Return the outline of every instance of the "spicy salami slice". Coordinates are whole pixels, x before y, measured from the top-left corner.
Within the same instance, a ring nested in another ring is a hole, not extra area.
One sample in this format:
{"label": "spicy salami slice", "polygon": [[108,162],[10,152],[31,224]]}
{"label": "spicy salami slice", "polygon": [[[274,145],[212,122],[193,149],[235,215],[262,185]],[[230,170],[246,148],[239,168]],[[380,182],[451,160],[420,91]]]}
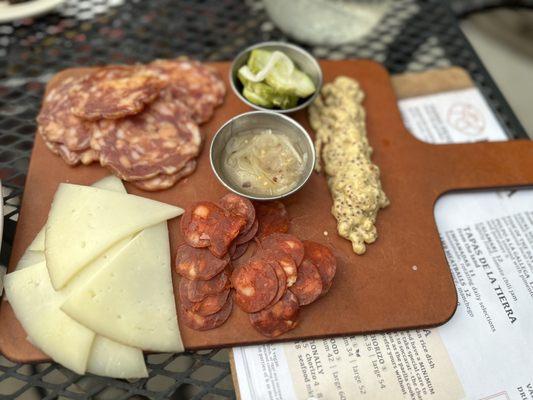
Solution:
{"label": "spicy salami slice", "polygon": [[179,287],[179,299],[182,305],[186,308],[201,316],[205,316],[213,314],[219,311],[225,304],[230,293],[230,288],[228,288],[219,293],[207,296],[199,302],[193,302],[187,297],[188,288],[186,283],[182,283],[183,279],[181,279]]}
{"label": "spicy salami slice", "polygon": [[330,288],[334,278],[337,264],[336,259],[332,252],[328,247],[313,241],[304,241],[305,258],[311,261],[317,268],[323,283],[323,288],[322,295],[324,295]]}
{"label": "spicy salami slice", "polygon": [[209,249],[216,257],[222,257],[227,254],[234,240],[238,235],[242,228],[246,223],[245,219],[240,216],[226,212],[224,218],[218,220],[216,226],[212,227],[210,235],[210,242]]}
{"label": "spicy salami slice", "polygon": [[146,180],[161,174],[176,174],[185,167],[188,162],[199,154],[202,143],[202,139],[198,126],[193,122],[185,105],[167,101],[164,97],[160,97],[142,112],[131,117],[118,120],[102,120],[98,121],[96,130],[91,139],[91,147],[100,153],[100,163],[110,169],[122,179],[127,181]]}
{"label": "spicy salami slice", "polygon": [[267,261],[260,259],[252,259],[247,263],[235,269],[232,274],[231,279],[232,284],[235,289],[235,301],[240,308],[246,312],[256,312],[268,306],[277,293],[278,289],[278,281],[276,273]]}
{"label": "spicy salami slice", "polygon": [[181,218],[180,227],[186,241],[190,246],[197,247],[209,247],[211,240],[211,235],[218,221],[225,218],[225,214],[223,210],[214,203],[203,201],[193,204],[191,207],[187,208]]}
{"label": "spicy salami slice", "polygon": [[279,263],[275,260],[270,260],[269,263],[276,274],[278,282],[278,288],[277,292],[275,296],[270,303],[269,306],[277,302],[285,293],[287,289],[287,278],[285,273],[283,269]]}
{"label": "spicy salami slice", "polygon": [[238,245],[246,243],[252,240],[256,235],[258,230],[259,224],[257,219],[255,219],[251,227],[246,231],[241,232],[237,237],[234,242]]}
{"label": "spicy salami slice", "polygon": [[191,302],[200,302],[208,296],[210,296],[218,294],[229,288],[231,284],[229,278],[231,273],[226,269],[209,280],[190,280],[183,277],[180,281],[180,291],[183,284],[186,296]]}
{"label": "spicy salami slice", "polygon": [[282,268],[286,276],[286,284],[288,288],[293,285],[297,278],[297,267],[292,257],[280,248],[269,248],[267,249],[263,248],[260,254],[265,254],[266,259],[271,259],[277,261]]}
{"label": "spicy salami slice", "polygon": [[280,248],[292,257],[296,265],[299,266],[304,257],[304,246],[302,242],[297,238],[293,235],[281,233],[275,233],[265,237],[261,242],[262,247],[266,249],[275,249]]}
{"label": "spicy salami slice", "polygon": [[289,291],[287,291],[281,299],[270,307],[255,313],[251,313],[249,317],[252,325],[258,332],[267,337],[276,337],[293,329],[297,326],[298,321],[299,307],[298,300],[294,294]]}
{"label": "spicy salami slice", "polygon": [[289,290],[297,296],[300,305],[303,306],[311,303],[320,297],[323,291],[323,283],[317,267],[310,261],[305,258],[298,269],[298,276],[296,281]]}
{"label": "spicy salami slice", "polygon": [[233,261],[238,259],[245,254],[248,249],[249,245],[249,242],[245,242],[247,243],[240,244],[235,246],[235,250],[231,254],[231,260]]}
{"label": "spicy salami slice", "polygon": [[255,221],[255,209],[251,201],[241,196],[237,195],[233,193],[228,193],[219,200],[218,204],[223,208],[227,210],[233,214],[238,215],[242,217],[246,220],[246,223],[242,229],[241,233],[248,233]]}
{"label": "spicy salami slice", "polygon": [[179,320],[189,328],[202,331],[216,328],[222,325],[230,317],[233,306],[233,300],[231,294],[230,294],[224,306],[216,313],[206,316],[202,316],[188,309],[180,304],[178,308]]}
{"label": "spicy salami slice", "polygon": [[197,164],[197,160],[190,160],[180,171],[174,174],[169,175],[163,174],[156,175],[156,176],[145,180],[135,181],[132,182],[135,186],[142,190],[149,191],[157,191],[166,189],[171,187],[181,180],[189,176],[195,171]]}
{"label": "spicy salami slice", "polygon": [[190,280],[208,280],[223,271],[229,262],[229,256],[225,257],[221,259],[212,255],[210,251],[206,249],[196,248],[187,245],[187,244],[182,244],[177,250],[175,264],[176,273]]}
{"label": "spicy salami slice", "polygon": [[165,80],[167,84],[166,90],[171,94],[172,98],[178,101],[186,103],[192,114],[194,121],[200,124],[205,122],[210,119],[214,111],[214,108],[222,104],[226,91],[225,84],[216,71],[210,67],[206,65],[196,61],[185,59],[177,59],[173,60],[155,60],[147,66],[157,73],[160,78]]}
{"label": "spicy salami slice", "polygon": [[256,215],[259,224],[257,236],[261,238],[262,237],[267,236],[273,233],[284,233],[288,232],[290,223],[288,213],[283,203],[279,201],[271,201],[269,202],[255,202]]}
{"label": "spicy salami slice", "polygon": [[143,66],[119,66],[115,65],[96,69],[83,81],[81,89],[72,100],[70,111],[73,115],[87,120],[110,119],[115,119],[139,113],[146,105],[154,101],[165,85],[165,81],[161,79],[151,70]]}

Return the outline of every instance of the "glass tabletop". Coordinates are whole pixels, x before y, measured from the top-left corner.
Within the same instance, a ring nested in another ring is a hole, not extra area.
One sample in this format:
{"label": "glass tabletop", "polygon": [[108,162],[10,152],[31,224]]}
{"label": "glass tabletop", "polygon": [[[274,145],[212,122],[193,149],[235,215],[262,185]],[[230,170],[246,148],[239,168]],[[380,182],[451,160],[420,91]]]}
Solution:
{"label": "glass tabletop", "polygon": [[[261,0],[131,0],[67,0],[57,11],[44,16],[0,25],[0,175],[4,188],[4,199],[7,205],[1,256],[2,265],[7,265],[16,226],[19,198],[22,193],[35,132],[35,119],[46,82],[55,72],[68,67],[115,63],[147,62],[157,58],[172,58],[182,54],[203,60],[230,60],[245,47],[264,40],[290,40],[270,20]],[[481,91],[509,136],[513,138],[527,138],[525,132],[473,49],[459,28],[458,22],[446,2],[439,0],[397,0],[371,34],[356,43],[330,47],[303,45],[317,57],[326,59],[369,58],[382,63],[393,74],[456,65],[465,68]],[[31,365],[14,364],[0,357],[0,397],[13,398],[125,399],[129,398],[222,399],[235,397],[228,359],[227,349],[178,354],[147,355],[149,378],[129,381],[89,376],[80,376],[54,363]]]}

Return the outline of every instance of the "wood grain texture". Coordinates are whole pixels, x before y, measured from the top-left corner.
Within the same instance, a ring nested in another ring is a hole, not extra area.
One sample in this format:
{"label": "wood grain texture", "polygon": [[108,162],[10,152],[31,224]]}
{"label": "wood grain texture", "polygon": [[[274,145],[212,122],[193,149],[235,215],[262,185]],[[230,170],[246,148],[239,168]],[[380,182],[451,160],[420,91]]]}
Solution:
{"label": "wood grain texture", "polygon": [[[351,244],[336,235],[336,222],[330,213],[331,201],[325,178],[315,173],[302,190],[284,201],[292,219],[291,232],[303,239],[315,240],[333,247],[339,262],[336,278],[328,295],[302,310],[299,327],[277,339],[278,341],[435,326],[446,322],[453,314],[457,305],[456,291],[440,242],[433,215],[434,203],[441,194],[455,189],[528,185],[533,182],[533,143],[526,141],[433,146],[416,140],[404,128],[397,105],[397,99],[387,73],[382,66],[370,61],[322,61],[326,83],[341,74],[358,79],[367,95],[365,102],[369,140],[375,150],[373,159],[381,168],[384,188],[392,204],[380,213],[377,224],[379,238],[362,257],[351,252]],[[54,192],[60,182],[90,184],[107,175],[107,171],[96,165],[71,168],[47,150],[41,138],[37,136],[32,156],[9,270],[13,269],[20,256],[44,223]],[[169,190],[156,193],[146,193],[126,184],[128,192],[185,207],[200,199],[216,200],[226,192],[212,174],[209,164],[208,145],[213,134],[228,118],[249,110],[234,94],[228,93],[224,105],[202,129],[206,139],[197,172]],[[249,324],[247,315],[236,307],[230,319],[220,328],[205,332],[197,332],[181,326],[184,346],[190,350],[267,342],[271,340],[260,335]],[[0,308],[0,350],[6,357],[19,362],[43,361],[47,358],[27,342],[25,333],[14,316],[8,303],[3,301]],[[171,245],[173,252],[182,241],[177,219],[169,223]],[[301,111],[293,116],[310,131],[306,111]],[[229,63],[217,63],[216,66],[225,78],[228,74]]]}

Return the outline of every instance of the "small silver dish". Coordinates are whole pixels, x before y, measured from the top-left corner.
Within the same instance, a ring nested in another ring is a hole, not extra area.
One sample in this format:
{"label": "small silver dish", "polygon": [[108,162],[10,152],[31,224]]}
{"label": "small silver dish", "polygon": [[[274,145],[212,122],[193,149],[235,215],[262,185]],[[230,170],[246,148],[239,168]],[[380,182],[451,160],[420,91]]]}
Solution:
{"label": "small silver dish", "polygon": [[[313,172],[316,156],[313,141],[307,132],[301,125],[291,118],[271,111],[252,111],[234,117],[228,121],[217,131],[212,140],[210,148],[210,158],[211,166],[218,180],[229,190],[239,195],[255,200],[272,200],[286,197],[298,191],[307,181]],[[300,153],[307,155],[303,171],[297,184],[290,190],[285,193],[270,196],[266,195],[257,195],[246,189],[235,184],[227,175],[223,166],[224,156],[224,150],[230,138],[235,135],[248,131],[260,129],[271,129],[274,131],[282,132],[290,137]]]}
{"label": "small silver dish", "polygon": [[[321,68],[317,60],[307,51],[295,45],[283,42],[270,41],[260,43],[249,47],[238,54],[231,65],[229,78],[231,86],[236,95],[245,103],[251,107],[258,110],[271,111],[279,113],[291,113],[302,109],[311,104],[319,93],[322,86],[323,76]],[[239,69],[247,63],[251,51],[258,48],[273,51],[283,51],[288,57],[292,59],[296,66],[311,78],[316,87],[315,93],[308,97],[300,100],[297,106],[289,109],[272,109],[259,106],[251,102],[242,95],[243,86],[239,79],[237,74]]]}

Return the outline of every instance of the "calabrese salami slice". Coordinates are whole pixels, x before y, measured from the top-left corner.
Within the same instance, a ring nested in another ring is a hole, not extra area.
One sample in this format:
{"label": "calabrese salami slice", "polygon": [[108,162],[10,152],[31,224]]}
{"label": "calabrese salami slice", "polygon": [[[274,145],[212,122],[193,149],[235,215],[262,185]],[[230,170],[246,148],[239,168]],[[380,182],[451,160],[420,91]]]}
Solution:
{"label": "calabrese salami slice", "polygon": [[233,300],[231,294],[222,308],[216,313],[206,316],[200,315],[180,304],[178,308],[179,320],[189,328],[202,331],[216,328],[222,325],[230,317],[233,306]]}
{"label": "calabrese salami slice", "polygon": [[302,306],[310,304],[320,297],[323,292],[323,285],[321,277],[316,266],[311,261],[304,259],[298,270],[298,276],[296,281],[289,290],[298,298],[298,303]]}
{"label": "calabrese salami slice", "polygon": [[264,336],[271,337],[276,337],[293,329],[297,326],[298,321],[299,307],[298,301],[295,295],[288,290],[280,300],[270,307],[258,312],[250,314],[250,321],[253,327]]}
{"label": "calabrese salami slice", "polygon": [[265,260],[254,258],[247,263],[235,269],[232,274],[231,279],[232,284],[235,290],[235,301],[240,308],[246,312],[256,312],[261,310],[269,305],[276,295],[278,290],[278,281],[277,276],[270,263]]}
{"label": "calabrese salami slice", "polygon": [[336,272],[336,266],[337,264],[336,259],[332,252],[328,247],[313,241],[304,241],[305,258],[311,261],[317,268],[323,283],[323,287],[322,296],[330,289]]}
{"label": "calabrese salami slice", "polygon": [[187,245],[187,244],[183,244],[177,248],[175,267],[178,274],[190,280],[208,280],[223,271],[230,261],[228,256],[221,259],[212,255],[210,251],[206,249],[196,248]]}
{"label": "calabrese salami slice", "polygon": [[275,233],[284,233],[288,232],[290,224],[288,213],[283,203],[279,201],[272,201],[268,202],[256,202],[254,203],[256,211],[256,217],[259,223],[259,227],[257,235],[260,238]]}
{"label": "calabrese salami slice", "polygon": [[281,249],[291,256],[295,263],[298,267],[302,261],[304,257],[304,245],[299,239],[294,236],[289,234],[279,233],[275,233],[265,237],[261,242],[262,247],[265,249]]}

